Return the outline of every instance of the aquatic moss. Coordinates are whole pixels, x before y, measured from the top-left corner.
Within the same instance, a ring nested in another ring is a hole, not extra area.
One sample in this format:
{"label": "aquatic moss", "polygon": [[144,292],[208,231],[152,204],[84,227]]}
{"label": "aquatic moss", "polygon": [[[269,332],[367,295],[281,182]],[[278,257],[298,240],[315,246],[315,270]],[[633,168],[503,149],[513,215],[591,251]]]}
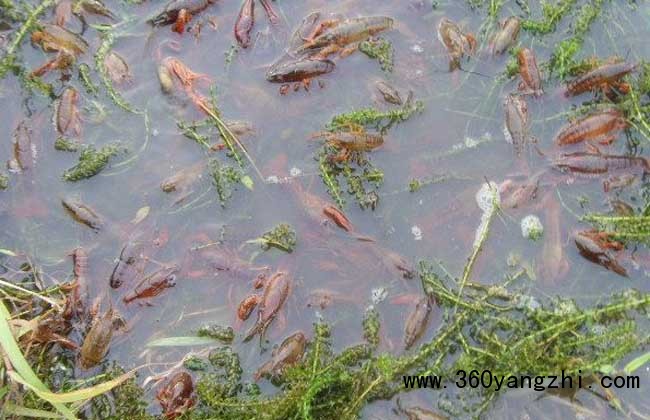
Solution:
{"label": "aquatic moss", "polygon": [[241,172],[236,168],[227,165],[223,165],[218,162],[219,161],[212,159],[209,164],[210,172],[214,186],[217,192],[218,198],[221,206],[225,208],[227,202],[232,196],[233,191],[236,187],[236,184],[240,183],[242,176]]}
{"label": "aquatic moss", "polygon": [[102,83],[108,95],[114,104],[126,111],[132,113],[139,114],[142,112],[135,108],[124,99],[122,95],[116,90],[110,77],[106,66],[104,65],[106,56],[110,53],[115,41],[115,38],[108,28],[101,33],[101,43],[96,52],[94,59],[95,69],[99,75]]}
{"label": "aquatic moss", "polygon": [[366,310],[362,323],[364,339],[371,345],[376,347],[379,343],[379,331],[381,326],[379,313],[374,306],[369,306]]}
{"label": "aquatic moss", "polygon": [[572,69],[577,65],[575,57],[581,49],[586,35],[591,25],[601,12],[602,8],[603,0],[592,0],[591,4],[587,4],[582,6],[574,23],[573,30],[573,36],[560,42],[553,51],[548,66],[552,74],[556,74],[560,79],[564,79],[572,73]]}
{"label": "aquatic moss", "polygon": [[343,114],[336,115],[326,127],[326,129],[332,132],[346,130],[353,126],[359,126],[376,130],[383,134],[394,125],[406,121],[416,114],[422,111],[424,107],[423,102],[419,101],[407,100],[406,104],[401,107],[387,111],[382,111],[372,107],[360,109]]}
{"label": "aquatic moss", "polygon": [[294,250],[297,243],[297,237],[295,231],[290,224],[283,223],[278,225],[271,230],[265,233],[259,238],[247,242],[255,243],[259,243],[264,250],[268,250],[272,248],[275,248],[288,253],[292,253]]}
{"label": "aquatic moss", "polygon": [[76,141],[63,137],[58,137],[54,144],[54,148],[59,151],[74,152],[78,151],[80,146]]}
{"label": "aquatic moss", "polygon": [[9,183],[9,179],[7,175],[5,173],[1,172],[0,173],[0,190],[6,190],[8,187]]}
{"label": "aquatic moss", "polygon": [[558,23],[570,12],[572,8],[577,2],[577,0],[557,0],[553,5],[550,1],[546,0],[541,2],[542,8],[542,19],[538,20],[526,19],[522,21],[521,27],[525,30],[537,35],[544,35],[555,31]]}
{"label": "aquatic moss", "polygon": [[109,162],[111,158],[119,153],[121,149],[118,144],[110,144],[112,145],[107,145],[98,150],[92,145],[86,147],[80,152],[79,161],[77,165],[67,170],[63,174],[64,181],[75,182],[95,176],[105,168]]}
{"label": "aquatic moss", "polygon": [[[564,369],[566,374],[588,376],[603,366],[616,364],[645,340],[646,334],[638,329],[633,314],[650,308],[650,295],[632,291],[614,296],[610,303],[587,309],[580,309],[573,301],[558,299],[536,304],[531,297],[511,290],[514,282],[521,278],[520,272],[507,276],[502,284],[492,285],[471,284],[461,293],[453,287],[455,280],[438,276],[429,264],[420,264],[420,277],[423,285],[431,291],[441,310],[447,313],[435,336],[415,350],[399,356],[387,353],[375,354],[375,346],[368,344],[353,346],[337,354],[332,352],[329,327],[321,321],[315,324],[313,338],[303,362],[287,370],[279,379],[277,392],[270,395],[248,395],[240,392],[227,394],[223,389],[223,377],[214,377],[213,382],[202,379],[197,387],[199,403],[191,418],[250,419],[329,419],[356,418],[366,404],[377,399],[387,399],[404,390],[402,374],[435,374],[453,377],[458,369],[483,371],[490,370],[493,375],[518,375],[533,372],[537,375],[553,375]],[[482,412],[498,393],[494,387],[475,391],[480,404],[471,407]],[[447,409],[458,414],[468,402],[460,401]],[[376,322],[368,322],[376,332]],[[371,319],[378,319],[378,314],[372,314]]]}
{"label": "aquatic moss", "polygon": [[217,324],[209,324],[203,326],[198,329],[197,334],[200,337],[208,337],[226,343],[231,343],[234,339],[234,331],[232,327],[225,327],[221,325]]}
{"label": "aquatic moss", "polygon": [[195,356],[187,357],[183,362],[183,367],[189,370],[197,372],[200,371],[206,371],[208,368],[208,363],[204,360],[200,358]]}
{"label": "aquatic moss", "polygon": [[[131,378],[109,392],[98,397],[92,400],[90,406],[91,418],[100,418],[110,420],[130,419],[137,420],[154,420],[156,417],[149,415],[146,410],[148,405],[144,400],[144,390],[136,384],[136,378]],[[113,365],[101,375],[103,380],[109,380],[114,379],[125,373],[123,369],[117,365]]]}
{"label": "aquatic moss", "polygon": [[93,95],[97,95],[98,89],[93,82],[90,75],[91,70],[89,65],[85,63],[81,63],[78,68],[78,73],[79,79],[84,87],[88,93]]}
{"label": "aquatic moss", "polygon": [[38,17],[42,14],[49,8],[55,4],[55,0],[42,0],[40,4],[32,9],[22,25],[15,33],[15,34],[11,41],[5,50],[4,56],[0,60],[0,79],[4,78],[8,71],[17,69],[19,67],[16,63],[16,52],[27,33],[31,32],[38,23]]}
{"label": "aquatic moss", "polygon": [[650,216],[645,215],[623,216],[611,216],[590,214],[583,217],[583,221],[590,223],[598,230],[606,233],[613,239],[626,242],[628,241],[650,243]]}
{"label": "aquatic moss", "polygon": [[371,58],[376,59],[379,63],[382,70],[386,72],[392,72],[394,63],[394,50],[391,42],[381,37],[372,38],[362,42],[359,45],[359,50]]}

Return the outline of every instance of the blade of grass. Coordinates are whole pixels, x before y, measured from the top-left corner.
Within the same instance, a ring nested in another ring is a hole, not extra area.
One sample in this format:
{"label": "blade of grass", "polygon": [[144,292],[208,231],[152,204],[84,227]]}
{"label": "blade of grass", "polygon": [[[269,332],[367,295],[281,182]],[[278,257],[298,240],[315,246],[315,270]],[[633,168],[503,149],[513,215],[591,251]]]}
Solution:
{"label": "blade of grass", "polygon": [[[24,383],[29,383],[32,389],[36,389],[40,392],[49,392],[47,387],[38,377],[32,369],[22,353],[12,333],[8,322],[11,317],[3,302],[0,302],[0,345],[7,356],[11,364]],[[55,402],[49,402],[67,419],[75,419],[77,418],[71,410],[63,404]]]}
{"label": "blade of grass", "polygon": [[9,375],[17,382],[21,383],[34,391],[41,398],[53,404],[56,403],[71,403],[88,400],[109,391],[132,377],[134,372],[132,371],[124,374],[115,379],[101,383],[97,385],[79,390],[65,393],[54,393],[47,391],[38,390],[23,380],[20,376],[13,372],[9,372]]}
{"label": "blade of grass", "polygon": [[37,418],[64,418],[61,414],[54,412],[30,408],[16,405],[10,402],[6,402],[3,407],[3,413],[5,414],[18,416],[22,417]]}
{"label": "blade of grass", "polygon": [[178,337],[168,337],[155,340],[151,341],[145,345],[148,347],[158,347],[181,346],[189,346],[202,345],[215,344],[216,342],[214,339],[206,337],[188,336],[180,336]]}

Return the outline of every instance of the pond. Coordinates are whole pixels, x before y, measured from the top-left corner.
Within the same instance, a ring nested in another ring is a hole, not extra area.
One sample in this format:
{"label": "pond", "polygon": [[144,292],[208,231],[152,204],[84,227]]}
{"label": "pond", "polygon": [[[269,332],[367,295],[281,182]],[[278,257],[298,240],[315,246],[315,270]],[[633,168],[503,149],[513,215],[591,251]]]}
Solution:
{"label": "pond", "polygon": [[[647,156],[650,127],[649,4],[630,1],[433,1],[424,0],[184,1],[160,2],[71,0],[18,3],[0,0],[0,91],[2,180],[8,185],[0,193],[0,255],[3,298],[14,318],[45,320],[42,310],[21,311],[12,284],[40,293],[67,285],[60,338],[21,347],[32,363],[46,353],[55,358],[38,374],[55,393],[103,382],[101,374],[115,364],[127,372],[135,368],[147,415],[195,418],[467,418],[647,417],[648,364],[635,369],[641,388],[606,389],[596,383],[605,375],[623,374],[625,365],[648,351],[649,282]],[[460,389],[455,383],[460,369],[502,375],[555,375],[582,370],[582,389]],[[87,418],[119,417],[106,401],[120,401],[113,390],[83,406],[78,414]],[[195,387],[192,397],[164,398],[165,385],[180,372],[188,372]],[[444,389],[404,390],[403,375],[442,375]],[[265,371],[259,369],[289,336],[300,341],[294,355]],[[84,356],[99,319],[105,321],[106,348]],[[361,353],[347,364],[335,355],[352,349]],[[17,274],[31,270],[38,274],[36,286]],[[32,397],[30,407],[50,410]],[[21,401],[13,390],[8,401]]]}

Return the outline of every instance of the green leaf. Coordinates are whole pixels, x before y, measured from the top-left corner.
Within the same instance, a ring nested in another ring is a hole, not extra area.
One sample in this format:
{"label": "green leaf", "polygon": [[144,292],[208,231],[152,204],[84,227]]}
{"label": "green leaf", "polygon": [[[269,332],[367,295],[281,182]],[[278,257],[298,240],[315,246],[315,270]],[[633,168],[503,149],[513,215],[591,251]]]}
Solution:
{"label": "green leaf", "polygon": [[0,254],[3,254],[11,257],[15,257],[18,255],[11,250],[5,249],[0,248]]}
{"label": "green leaf", "polygon": [[636,358],[631,361],[624,366],[624,371],[626,374],[630,374],[642,367],[644,365],[650,362],[650,352],[648,352]]}
{"label": "green leaf", "polygon": [[162,347],[183,346],[187,346],[206,345],[218,343],[215,340],[208,337],[186,336],[179,336],[177,337],[168,337],[155,340],[151,341],[145,345],[148,347]]}

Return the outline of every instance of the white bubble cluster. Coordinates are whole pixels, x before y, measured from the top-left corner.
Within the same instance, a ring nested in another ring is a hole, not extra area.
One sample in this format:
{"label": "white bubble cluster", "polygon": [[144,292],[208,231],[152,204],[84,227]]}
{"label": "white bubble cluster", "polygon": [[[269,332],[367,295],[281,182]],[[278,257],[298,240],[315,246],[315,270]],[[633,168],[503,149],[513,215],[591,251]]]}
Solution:
{"label": "white bubble cluster", "polygon": [[411,232],[413,235],[415,240],[417,241],[422,240],[422,232],[421,228],[416,225],[415,225],[411,227]]}
{"label": "white bubble cluster", "polygon": [[543,234],[544,228],[540,219],[535,215],[526,215],[521,221],[521,228],[522,236],[527,239],[536,240],[540,238]]}
{"label": "white bubble cluster", "polygon": [[500,195],[498,191],[498,185],[493,182],[483,184],[477,193],[475,198],[478,206],[484,213],[490,213],[494,210],[495,206],[500,205]]}
{"label": "white bubble cluster", "polygon": [[296,177],[301,175],[302,174],[302,170],[301,169],[296,167],[292,167],[290,170],[290,174],[292,177]]}
{"label": "white bubble cluster", "polygon": [[492,215],[496,210],[500,203],[500,196],[497,184],[493,182],[483,184],[483,185],[476,194],[475,198],[478,206],[482,211],[481,221],[475,235],[474,248],[480,247],[482,238],[486,233],[487,228]]}
{"label": "white bubble cluster", "polygon": [[376,305],[380,303],[384,300],[385,300],[388,295],[388,291],[385,287],[381,287],[379,288],[375,288],[371,290],[371,300],[374,305]]}

